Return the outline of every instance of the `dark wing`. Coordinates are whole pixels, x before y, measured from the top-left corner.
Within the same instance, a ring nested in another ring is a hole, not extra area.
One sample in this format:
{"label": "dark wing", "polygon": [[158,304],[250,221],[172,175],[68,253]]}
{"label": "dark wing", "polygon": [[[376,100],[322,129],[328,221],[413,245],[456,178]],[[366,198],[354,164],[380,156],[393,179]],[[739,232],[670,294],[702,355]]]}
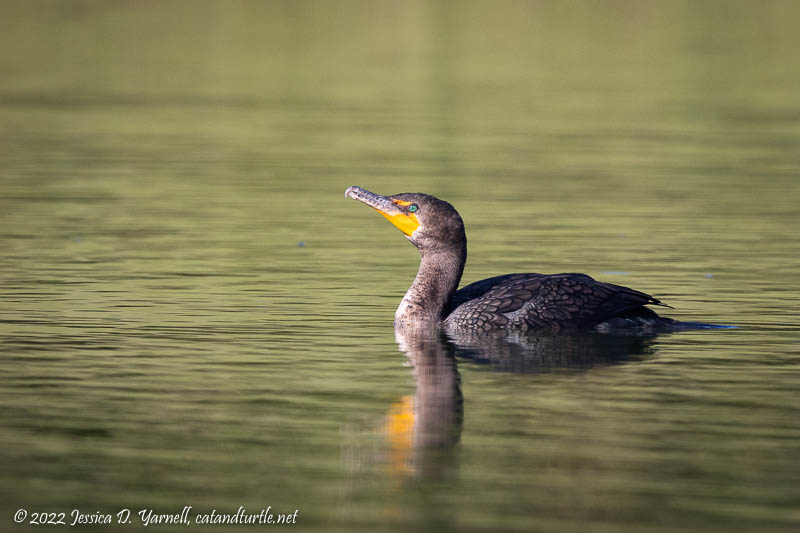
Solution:
{"label": "dark wing", "polygon": [[494,288],[501,287],[511,287],[521,281],[528,281],[548,276],[544,274],[528,273],[526,274],[508,274],[493,277],[474,282],[458,290],[454,295],[450,306],[450,310],[455,309],[465,302],[481,298]]}
{"label": "dark wing", "polygon": [[465,329],[485,331],[502,328],[590,328],[604,321],[625,315],[648,304],[659,305],[660,301],[644,293],[613,284],[599,282],[584,274],[511,274],[480,281],[467,286],[456,293],[451,306],[452,310],[446,319],[446,325]]}
{"label": "dark wing", "polygon": [[450,311],[445,320],[445,325],[463,329],[486,331],[514,326],[512,322],[515,315],[536,297],[541,287],[541,280],[550,276],[540,274],[508,274],[475,282],[457,291],[452,300]]}

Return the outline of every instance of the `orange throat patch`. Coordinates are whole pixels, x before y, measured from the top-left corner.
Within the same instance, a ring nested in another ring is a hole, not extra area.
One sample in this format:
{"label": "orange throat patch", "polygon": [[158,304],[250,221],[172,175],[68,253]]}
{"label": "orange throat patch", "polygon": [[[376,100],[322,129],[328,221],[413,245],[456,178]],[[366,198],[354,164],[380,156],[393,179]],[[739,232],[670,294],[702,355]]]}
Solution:
{"label": "orange throat patch", "polygon": [[[420,222],[415,214],[405,212],[389,214],[382,211],[378,211],[402,232],[407,236],[411,236],[420,226]],[[393,203],[404,207],[410,205],[411,202],[397,200],[393,200]]]}

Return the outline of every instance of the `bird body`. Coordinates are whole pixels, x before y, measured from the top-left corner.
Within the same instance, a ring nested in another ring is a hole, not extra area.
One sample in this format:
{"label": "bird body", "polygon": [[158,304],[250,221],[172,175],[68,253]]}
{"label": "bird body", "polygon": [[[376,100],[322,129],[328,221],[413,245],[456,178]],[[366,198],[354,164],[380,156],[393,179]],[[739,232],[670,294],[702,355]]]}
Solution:
{"label": "bird body", "polygon": [[652,296],[626,287],[597,281],[587,275],[571,273],[549,275],[534,273],[508,274],[477,281],[457,290],[467,257],[467,242],[462,218],[451,204],[429,195],[420,193],[404,193],[392,196],[381,196],[358,187],[349,187],[344,195],[373,207],[394,224],[419,249],[421,260],[417,276],[405,295],[395,315],[395,325],[436,323],[451,331],[533,330],[592,329],[603,331],[631,327],[668,328],[678,323],[674,320],[661,317],[645,305],[665,305]]}
{"label": "bird body", "polygon": [[658,300],[647,294],[625,287],[597,281],[585,274],[567,273],[550,275],[533,273],[496,276],[467,285],[455,294],[443,323],[449,329],[468,329],[482,331],[497,329],[515,329],[526,330],[547,328],[554,329],[606,329],[655,325],[662,320],[665,325],[674,321],[659,316],[644,305],[664,305]]}

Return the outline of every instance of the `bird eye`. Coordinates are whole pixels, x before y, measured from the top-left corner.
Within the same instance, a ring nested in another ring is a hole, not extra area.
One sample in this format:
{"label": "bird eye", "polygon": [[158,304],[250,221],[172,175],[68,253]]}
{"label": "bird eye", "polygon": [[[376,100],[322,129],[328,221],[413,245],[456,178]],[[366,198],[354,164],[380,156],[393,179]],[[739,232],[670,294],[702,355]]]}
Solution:
{"label": "bird eye", "polygon": [[417,211],[418,210],[418,206],[416,204],[412,204],[407,208],[408,212],[413,213]]}

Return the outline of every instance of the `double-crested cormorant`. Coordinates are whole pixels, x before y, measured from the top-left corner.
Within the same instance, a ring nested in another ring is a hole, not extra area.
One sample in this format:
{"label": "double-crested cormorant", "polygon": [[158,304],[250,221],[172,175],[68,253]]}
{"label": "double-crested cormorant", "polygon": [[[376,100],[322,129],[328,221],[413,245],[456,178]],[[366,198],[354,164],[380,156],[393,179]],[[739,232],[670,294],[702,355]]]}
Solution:
{"label": "double-crested cormorant", "polygon": [[403,193],[391,196],[381,196],[353,185],[345,191],[345,196],[358,200],[375,209],[401,230],[420,252],[421,260],[418,272],[395,314],[395,324],[441,323],[448,330],[488,331],[500,329],[593,329],[603,331],[632,327],[671,328],[677,326],[677,321],[659,316],[645,305],[666,305],[650,295],[625,287],[597,281],[585,274],[569,273],[548,275],[531,273],[501,275],[476,282],[457,290],[467,257],[467,244],[463,221],[453,205],[432,196],[420,193]]}

